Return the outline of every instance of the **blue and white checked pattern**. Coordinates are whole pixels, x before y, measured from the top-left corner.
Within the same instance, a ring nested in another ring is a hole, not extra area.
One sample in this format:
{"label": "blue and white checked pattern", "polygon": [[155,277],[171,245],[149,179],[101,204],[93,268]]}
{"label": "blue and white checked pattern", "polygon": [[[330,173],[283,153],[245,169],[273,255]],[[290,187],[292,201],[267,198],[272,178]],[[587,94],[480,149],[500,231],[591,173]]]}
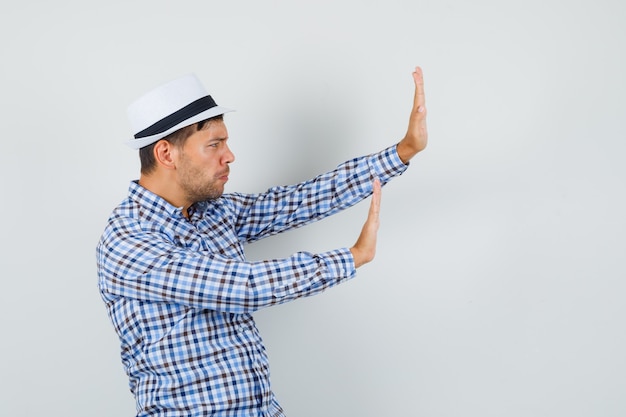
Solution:
{"label": "blue and white checked pattern", "polygon": [[355,204],[371,194],[373,177],[378,177],[383,184],[406,169],[393,146],[379,153],[346,162],[332,171],[297,185],[272,188],[261,194],[226,194],[214,201],[195,204],[190,210],[190,218],[186,219],[180,210],[132,181],[128,197],[113,212],[97,247],[97,261],[100,291],[121,342],[121,356],[136,402],[138,416],[238,416],[284,416],[270,388],[268,361],[262,341],[251,314],[258,309],[318,293],[354,276],[355,268],[349,249],[344,248],[318,254],[299,252],[288,258],[246,263],[243,248],[244,244],[319,220]]}

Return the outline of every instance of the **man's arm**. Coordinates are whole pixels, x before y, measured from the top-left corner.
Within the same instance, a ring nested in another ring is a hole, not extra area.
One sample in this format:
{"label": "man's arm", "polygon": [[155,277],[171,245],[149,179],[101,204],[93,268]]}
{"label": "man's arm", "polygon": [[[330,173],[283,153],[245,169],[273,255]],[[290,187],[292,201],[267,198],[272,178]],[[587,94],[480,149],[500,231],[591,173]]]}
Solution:
{"label": "man's arm", "polygon": [[428,137],[426,121],[426,114],[427,114],[425,102],[423,74],[420,67],[416,67],[412,75],[415,85],[415,90],[414,101],[409,120],[409,123],[406,135],[397,145],[397,151],[400,158],[404,163],[408,163],[410,159],[425,148],[427,144]]}
{"label": "man's arm", "polygon": [[148,302],[171,303],[197,308],[239,314],[253,312],[261,308],[283,303],[294,299],[313,295],[354,277],[355,269],[352,256],[347,247],[320,253],[298,252],[286,258],[249,262],[223,255],[180,246],[166,231],[158,230],[133,218],[117,216],[111,219],[97,247],[97,259],[100,291],[104,298],[111,302],[120,297]]}
{"label": "man's arm", "polygon": [[251,242],[323,219],[356,204],[371,195],[374,178],[378,178],[383,185],[406,170],[408,166],[399,158],[395,144],[380,152],[366,156],[352,159],[341,164],[334,170],[320,175],[310,180],[295,185],[272,187],[264,193],[254,195],[235,193],[225,195],[221,202],[232,216],[232,222],[238,236],[242,241]]}
{"label": "man's arm", "polygon": [[417,66],[413,75],[415,86],[415,97],[406,135],[398,144],[375,154],[345,162],[332,171],[297,185],[271,188],[265,193],[254,195],[247,195],[236,193],[228,194],[226,200],[230,206],[238,236],[244,241],[251,242],[322,219],[357,203],[371,194],[373,178],[378,178],[382,186],[394,177],[403,173],[409,160],[427,146],[426,114],[422,72]]}

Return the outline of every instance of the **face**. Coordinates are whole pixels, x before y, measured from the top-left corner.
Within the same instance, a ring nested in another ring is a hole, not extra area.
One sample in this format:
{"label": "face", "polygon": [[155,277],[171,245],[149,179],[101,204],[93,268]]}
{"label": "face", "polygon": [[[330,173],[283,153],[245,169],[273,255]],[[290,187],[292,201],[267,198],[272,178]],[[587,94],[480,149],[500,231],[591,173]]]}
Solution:
{"label": "face", "polygon": [[177,168],[179,185],[189,201],[194,202],[217,199],[224,193],[224,184],[228,181],[229,163],[234,162],[234,156],[227,145],[228,133],[224,121],[214,120],[209,123],[207,127],[195,133],[187,139],[182,149],[179,150],[177,160]]}

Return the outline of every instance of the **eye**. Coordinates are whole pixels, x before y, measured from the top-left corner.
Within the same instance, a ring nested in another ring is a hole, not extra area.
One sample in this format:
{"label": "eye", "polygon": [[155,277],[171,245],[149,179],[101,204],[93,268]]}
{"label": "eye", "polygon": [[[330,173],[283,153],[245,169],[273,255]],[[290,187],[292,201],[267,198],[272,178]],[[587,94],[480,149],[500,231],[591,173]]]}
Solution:
{"label": "eye", "polygon": [[216,148],[221,148],[221,147],[225,142],[227,140],[223,139],[216,139],[211,141],[210,141],[207,146],[213,148],[218,149]]}

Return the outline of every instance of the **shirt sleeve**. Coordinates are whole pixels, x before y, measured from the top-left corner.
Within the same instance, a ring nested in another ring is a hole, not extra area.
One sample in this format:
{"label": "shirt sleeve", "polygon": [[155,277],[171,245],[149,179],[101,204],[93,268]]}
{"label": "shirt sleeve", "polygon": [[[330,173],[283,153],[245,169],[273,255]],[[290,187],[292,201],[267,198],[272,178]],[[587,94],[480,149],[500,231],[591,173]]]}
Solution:
{"label": "shirt sleeve", "polygon": [[251,313],[261,308],[285,302],[296,298],[313,295],[353,277],[355,273],[353,259],[348,249],[340,249],[317,254],[299,252],[287,258],[254,262],[249,262],[225,257],[219,254],[193,251],[177,246],[161,234],[143,230],[137,219],[119,218],[113,220],[99,243],[97,251],[100,290],[106,299],[113,300],[119,296],[149,302],[166,302],[230,313]]}
{"label": "shirt sleeve", "polygon": [[234,222],[237,234],[242,241],[251,242],[322,219],[354,205],[371,194],[373,179],[377,177],[383,186],[394,177],[403,173],[408,166],[401,161],[394,145],[378,153],[350,160],[340,165],[332,171],[296,185],[274,187],[262,194],[229,194],[227,200],[231,205],[230,210],[235,216]]}

